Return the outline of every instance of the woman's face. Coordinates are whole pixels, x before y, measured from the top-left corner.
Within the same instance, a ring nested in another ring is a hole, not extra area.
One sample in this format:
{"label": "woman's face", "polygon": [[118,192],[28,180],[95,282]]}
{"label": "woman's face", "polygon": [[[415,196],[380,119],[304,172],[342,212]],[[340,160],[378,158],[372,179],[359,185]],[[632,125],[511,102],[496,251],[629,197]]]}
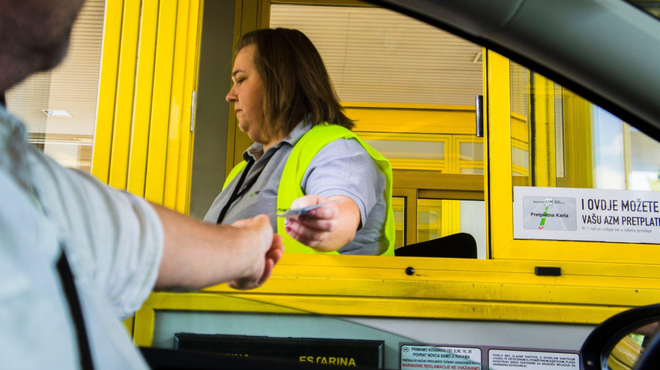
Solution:
{"label": "woman's face", "polygon": [[262,137],[261,128],[263,124],[263,98],[262,81],[253,63],[255,49],[255,45],[251,44],[241,49],[237,55],[232,73],[232,77],[233,85],[226,97],[227,102],[233,102],[240,130],[246,133],[253,140],[257,142],[264,143]]}

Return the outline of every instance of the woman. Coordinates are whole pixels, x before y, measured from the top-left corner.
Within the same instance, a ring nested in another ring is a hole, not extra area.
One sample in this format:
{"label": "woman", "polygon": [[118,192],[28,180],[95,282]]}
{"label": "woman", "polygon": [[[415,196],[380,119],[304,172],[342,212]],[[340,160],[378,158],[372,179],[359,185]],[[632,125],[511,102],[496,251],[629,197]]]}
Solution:
{"label": "woman", "polygon": [[[301,31],[279,28],[257,30],[244,35],[237,45],[237,54],[232,74],[233,86],[225,99],[233,104],[240,127],[254,142],[243,155],[244,161],[232,170],[221,193],[216,199],[205,217],[205,221],[228,224],[263,213],[269,214],[275,231],[283,235],[286,252],[379,255],[393,255],[394,227],[391,206],[391,168],[388,161],[350,131],[354,124],[343,112],[319,53],[309,39]],[[297,219],[277,218],[274,213],[333,201]]]}

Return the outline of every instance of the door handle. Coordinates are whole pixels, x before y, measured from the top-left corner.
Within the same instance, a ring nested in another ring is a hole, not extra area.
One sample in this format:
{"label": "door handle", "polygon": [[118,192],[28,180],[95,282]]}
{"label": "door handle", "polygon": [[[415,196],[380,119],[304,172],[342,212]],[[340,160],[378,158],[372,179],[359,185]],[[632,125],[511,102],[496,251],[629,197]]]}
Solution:
{"label": "door handle", "polygon": [[476,95],[475,99],[476,121],[476,136],[479,137],[483,137],[483,130],[484,126],[483,115],[483,95]]}

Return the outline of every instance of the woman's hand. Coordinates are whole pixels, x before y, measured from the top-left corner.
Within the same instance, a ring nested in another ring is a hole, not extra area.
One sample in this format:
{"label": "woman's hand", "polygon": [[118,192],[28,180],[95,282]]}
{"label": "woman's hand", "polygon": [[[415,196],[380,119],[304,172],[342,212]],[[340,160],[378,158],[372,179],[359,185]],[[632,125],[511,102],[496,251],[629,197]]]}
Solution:
{"label": "woman's hand", "polygon": [[285,231],[293,238],[299,242],[308,246],[319,252],[329,252],[338,250],[353,240],[360,224],[360,212],[356,203],[350,198],[343,196],[334,196],[329,198],[313,195],[308,195],[297,199],[291,204],[291,209],[295,209],[329,202],[341,199],[343,202],[320,207],[312,210],[296,219],[286,219],[285,224]]}

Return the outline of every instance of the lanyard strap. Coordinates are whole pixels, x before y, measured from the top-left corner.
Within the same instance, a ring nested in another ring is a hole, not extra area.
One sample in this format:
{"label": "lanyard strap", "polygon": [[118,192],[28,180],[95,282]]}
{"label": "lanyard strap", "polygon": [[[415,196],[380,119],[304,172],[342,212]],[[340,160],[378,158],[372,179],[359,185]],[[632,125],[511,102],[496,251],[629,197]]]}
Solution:
{"label": "lanyard strap", "polygon": [[257,181],[259,177],[269,162],[281,147],[281,145],[277,145],[270,155],[266,157],[265,155],[259,160],[265,161],[258,173],[253,176],[248,183],[243,186],[243,184],[251,168],[255,164],[255,159],[251,157],[243,171],[239,180],[230,198],[218,216],[217,224],[222,223],[226,214],[236,200],[245,194]]}
{"label": "lanyard strap", "polygon": [[228,201],[221,211],[219,215],[217,220],[217,224],[222,223],[226,214],[234,201],[244,194],[256,181],[261,173],[261,170],[254,178],[242,191],[240,191],[243,184],[247,176],[250,169],[255,162],[254,158],[250,158],[240,177],[239,181],[235,187],[233,192]]}
{"label": "lanyard strap", "polygon": [[57,264],[57,267],[62,283],[63,288],[68,302],[70,311],[74,322],[80,356],[81,368],[84,370],[93,370],[94,368],[86,330],[79,299],[69,264],[63,249]]}

